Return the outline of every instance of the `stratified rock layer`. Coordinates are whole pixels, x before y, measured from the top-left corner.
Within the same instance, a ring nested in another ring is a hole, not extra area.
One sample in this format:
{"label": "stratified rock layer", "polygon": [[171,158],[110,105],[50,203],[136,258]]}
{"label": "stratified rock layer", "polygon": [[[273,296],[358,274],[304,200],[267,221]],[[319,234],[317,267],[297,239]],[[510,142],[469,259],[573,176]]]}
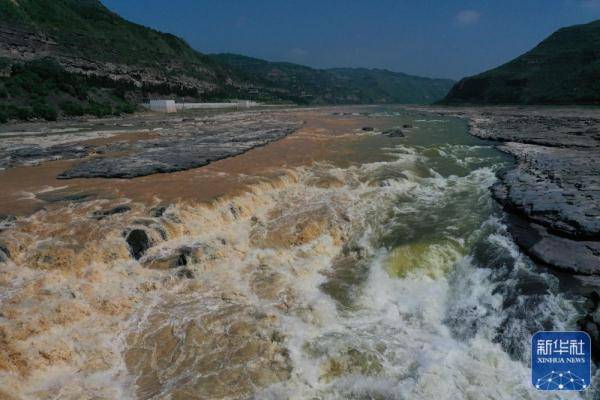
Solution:
{"label": "stratified rock layer", "polygon": [[[492,188],[493,195],[509,214],[507,221],[511,234],[524,252],[537,262],[555,269],[561,277],[567,296],[582,296],[586,301],[584,317],[577,322],[578,328],[585,331],[592,337],[592,349],[600,348],[600,315],[598,306],[600,297],[600,175],[600,110],[592,108],[536,108],[490,107],[484,108],[460,108],[435,110],[445,115],[450,114],[468,118],[470,122],[471,133],[481,138],[504,142],[499,148],[515,157],[516,165],[498,174],[499,181]],[[593,355],[595,360],[600,359],[600,353],[595,349]]]}
{"label": "stratified rock layer", "polygon": [[493,188],[494,197],[510,212],[520,218],[511,222],[511,228],[517,242],[531,257],[548,265],[572,273],[591,275],[600,275],[600,112],[592,108],[523,108],[503,107],[489,108],[465,108],[437,110],[445,114],[451,113],[469,118],[471,133],[481,138],[504,142],[499,148],[515,157],[517,162],[514,168],[499,173],[499,181]]}
{"label": "stratified rock layer", "polygon": [[[0,144],[0,170],[23,165],[39,164],[50,160],[84,159],[59,175],[59,179],[82,178],[130,178],[186,170],[203,166],[211,162],[240,154],[284,137],[293,132],[302,124],[296,120],[292,121],[263,112],[239,112],[219,115],[186,118],[176,117],[163,118],[157,121],[139,121],[134,117],[135,122],[132,127],[120,127],[117,133],[123,135],[146,132],[147,137],[139,140],[107,140],[116,133],[105,126],[74,127],[70,130],[55,132],[29,132],[33,140],[25,141],[16,133],[5,134],[9,139]],[[103,141],[91,142],[81,140],[103,138]]]}

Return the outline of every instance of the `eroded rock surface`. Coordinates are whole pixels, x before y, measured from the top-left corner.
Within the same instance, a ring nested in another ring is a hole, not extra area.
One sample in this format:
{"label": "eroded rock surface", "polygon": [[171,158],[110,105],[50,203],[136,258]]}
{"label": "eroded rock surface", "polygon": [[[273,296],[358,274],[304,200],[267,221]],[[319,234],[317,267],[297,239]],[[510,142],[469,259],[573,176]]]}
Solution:
{"label": "eroded rock surface", "polygon": [[600,275],[600,110],[589,108],[484,107],[475,109],[469,108],[436,109],[440,113],[458,115],[469,119],[471,132],[481,138],[504,142],[499,148],[515,157],[517,162],[514,168],[499,173],[499,181],[493,188],[494,197],[511,213],[519,217],[519,223],[511,222],[511,230],[520,246],[532,257],[548,265],[571,273]]}
{"label": "eroded rock surface", "polygon": [[239,112],[214,115],[193,116],[189,118],[176,117],[146,118],[131,117],[105,125],[68,123],[63,127],[55,127],[51,129],[25,125],[14,131],[0,132],[0,170],[25,165],[38,164],[54,160],[85,159],[59,175],[60,179],[81,178],[131,178],[159,173],[175,172],[203,166],[213,161],[237,155],[282,138],[296,130],[301,124],[270,112]]}
{"label": "eroded rock surface", "polygon": [[[567,296],[580,296],[587,302],[584,313],[585,317],[578,321],[578,328],[589,333],[593,342],[592,348],[600,348],[600,315],[598,305],[600,291],[600,110],[593,108],[484,107],[480,108],[451,108],[434,110],[446,115],[450,114],[468,118],[472,135],[504,143],[498,147],[516,158],[516,165],[498,174],[499,181],[492,188],[493,195],[509,214],[507,222],[512,235],[523,251],[537,262],[557,270],[561,277]],[[596,350],[593,355],[595,360],[600,359],[600,354]]]}

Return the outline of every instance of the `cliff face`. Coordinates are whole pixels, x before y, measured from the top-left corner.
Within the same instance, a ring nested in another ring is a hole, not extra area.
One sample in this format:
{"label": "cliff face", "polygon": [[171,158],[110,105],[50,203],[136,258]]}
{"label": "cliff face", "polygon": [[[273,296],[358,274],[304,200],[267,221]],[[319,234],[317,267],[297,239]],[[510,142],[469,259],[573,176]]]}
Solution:
{"label": "cliff face", "polygon": [[173,97],[200,100],[246,98],[267,102],[284,102],[302,104],[418,103],[428,103],[441,99],[454,82],[416,77],[382,70],[350,69],[322,70],[289,63],[276,63],[235,55],[205,55],[193,49],[181,39],[125,20],[105,7],[97,0],[0,0],[0,123],[13,119],[25,120],[37,117],[53,120],[61,116],[75,116],[90,114],[98,116],[133,111],[137,102],[152,97]]}
{"label": "cliff face", "polygon": [[213,90],[227,81],[227,74],[207,57],[195,51],[179,38],[128,22],[104,7],[98,0],[0,0],[0,56],[12,60],[27,61],[51,56],[69,72],[107,77],[132,83],[137,86],[158,84],[195,88],[201,91]]}
{"label": "cliff face", "polygon": [[442,102],[452,104],[600,104],[600,24],[600,20],[588,24],[569,27],[558,30],[529,52],[497,68],[472,77],[465,78],[455,85]]}

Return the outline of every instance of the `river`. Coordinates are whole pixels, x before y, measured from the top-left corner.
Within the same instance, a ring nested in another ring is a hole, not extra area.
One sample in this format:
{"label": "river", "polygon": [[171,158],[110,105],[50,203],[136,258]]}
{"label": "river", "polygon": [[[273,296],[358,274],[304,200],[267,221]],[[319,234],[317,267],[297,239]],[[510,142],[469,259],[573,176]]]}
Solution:
{"label": "river", "polygon": [[[418,115],[384,108],[370,116],[394,121],[395,126],[410,126],[407,137],[390,139],[371,135],[351,145],[350,162],[323,162],[296,170],[294,180],[269,194],[269,205],[262,204],[258,227],[250,222],[236,226],[231,245],[241,254],[229,263],[227,273],[214,275],[211,280],[234,285],[241,298],[225,305],[203,294],[191,293],[183,306],[179,296],[158,307],[165,317],[142,328],[144,340],[136,339],[136,343],[158,340],[157,326],[176,327],[176,351],[195,353],[179,359],[183,366],[200,366],[205,373],[192,377],[176,372],[155,371],[165,384],[151,387],[146,395],[169,392],[177,395],[236,396],[239,390],[251,392],[256,381],[269,383],[254,392],[256,398],[281,399],[518,399],[553,398],[533,391],[528,366],[531,334],[539,330],[571,329],[579,315],[574,304],[559,293],[557,278],[541,270],[519,252],[503,223],[503,213],[490,195],[489,188],[494,182],[496,171],[512,161],[489,144],[468,134],[465,120]],[[188,347],[181,338],[200,334],[192,326],[203,326],[218,312],[219,323],[207,331],[218,337]],[[227,337],[222,348],[218,336],[242,319],[252,326],[251,331]],[[206,367],[206,350],[214,345],[211,354],[220,360],[230,360],[214,370]]]}
{"label": "river", "polygon": [[[205,208],[180,205],[169,207],[160,218],[171,239],[154,249],[155,260],[186,247],[186,273],[195,279],[171,281],[146,299],[118,326],[121,333],[101,336],[113,357],[93,355],[109,364],[93,373],[57,370],[36,379],[38,390],[28,392],[32,398],[48,392],[60,399],[92,395],[121,398],[222,399],[546,399],[579,398],[579,394],[543,394],[534,390],[530,384],[529,353],[531,335],[539,330],[574,329],[580,315],[578,300],[560,292],[558,277],[537,266],[521,253],[507,232],[503,212],[489,194],[497,170],[513,162],[490,143],[468,135],[467,121],[392,108],[368,108],[366,121],[363,108],[335,114],[339,120],[358,118],[376,127],[375,131],[352,129],[349,140],[323,141],[327,155],[311,163],[286,168],[276,180],[255,182],[247,192]],[[134,288],[126,283],[138,266],[136,261],[119,261],[121,289]],[[387,137],[378,133],[378,126],[403,127],[404,137]],[[114,294],[112,276],[99,280]],[[587,399],[599,395],[588,390]]]}

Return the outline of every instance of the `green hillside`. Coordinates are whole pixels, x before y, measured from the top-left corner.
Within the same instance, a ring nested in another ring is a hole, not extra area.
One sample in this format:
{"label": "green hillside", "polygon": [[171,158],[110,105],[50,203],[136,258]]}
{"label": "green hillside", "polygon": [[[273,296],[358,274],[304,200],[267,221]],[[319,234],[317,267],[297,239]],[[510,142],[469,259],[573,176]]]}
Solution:
{"label": "green hillside", "polygon": [[218,54],[210,56],[216,61],[241,72],[248,81],[256,82],[273,90],[273,94],[290,98],[296,101],[314,104],[380,103],[432,103],[444,97],[455,82],[449,80],[424,78],[378,69],[352,68],[317,69],[285,62],[272,62],[234,54]]}
{"label": "green hillside", "polygon": [[600,104],[600,20],[591,23],[564,28],[557,31],[529,52],[502,66],[475,76],[463,79],[455,85],[444,100],[445,103],[454,104],[468,103],[479,104]]}
{"label": "green hillside", "polygon": [[245,98],[266,102],[308,104],[406,103],[426,103],[441,99],[451,86],[452,81],[427,79],[381,70],[351,69],[320,70],[289,63],[277,63],[231,54],[208,56],[193,49],[182,39],[125,20],[108,9],[99,0],[0,0],[0,123],[13,119],[25,120],[36,118],[52,120],[65,116],[93,115],[101,116],[134,111],[137,104],[146,99],[159,97],[184,98],[188,101]]}
{"label": "green hillside", "polygon": [[133,111],[137,103],[150,96],[170,96],[200,98],[213,96],[214,92],[221,92],[232,74],[176,37],[126,21],[106,8],[98,0],[0,0],[0,123],[9,119],[27,119],[38,117],[52,120],[60,116],[74,116],[86,114],[101,116]]}
{"label": "green hillside", "polygon": [[[165,64],[169,66],[177,65],[188,73],[204,73],[203,78],[216,72],[211,70],[215,67],[209,58],[192,49],[184,41],[173,35],[160,32],[125,20],[105,7],[97,0],[0,0],[0,24],[25,30],[45,36],[56,42],[56,49],[51,50],[53,54],[84,57],[95,61],[161,67]],[[175,73],[179,71],[169,71]]]}

